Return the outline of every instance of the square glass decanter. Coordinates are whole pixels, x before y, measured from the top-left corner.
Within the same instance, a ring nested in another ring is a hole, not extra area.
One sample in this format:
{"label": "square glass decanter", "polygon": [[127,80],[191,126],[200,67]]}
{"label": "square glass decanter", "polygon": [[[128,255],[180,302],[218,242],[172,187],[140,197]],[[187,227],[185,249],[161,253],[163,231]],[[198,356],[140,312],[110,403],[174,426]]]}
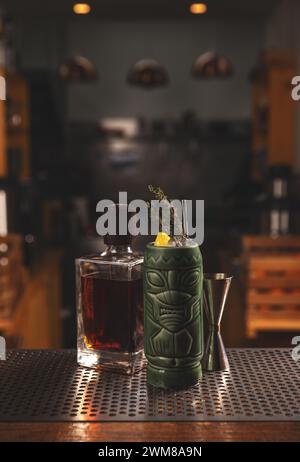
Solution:
{"label": "square glass decanter", "polygon": [[76,288],[78,329],[77,356],[79,364],[88,367],[97,367],[131,375],[139,369],[143,352],[143,285],[142,276],[143,256],[135,254],[131,247],[130,236],[108,236],[104,238],[107,248],[103,253],[76,259]]}

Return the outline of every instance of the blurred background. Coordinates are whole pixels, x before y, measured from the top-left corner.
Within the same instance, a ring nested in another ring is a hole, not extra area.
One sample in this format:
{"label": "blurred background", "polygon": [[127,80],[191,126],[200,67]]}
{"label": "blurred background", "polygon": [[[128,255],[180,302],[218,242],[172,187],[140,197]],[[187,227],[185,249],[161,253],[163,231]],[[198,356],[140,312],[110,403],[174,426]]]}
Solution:
{"label": "blurred background", "polygon": [[[118,200],[118,191],[128,191],[129,199],[142,198],[149,200],[148,183],[159,186],[173,199],[205,199],[205,241],[202,247],[205,270],[209,272],[230,272],[234,278],[223,321],[223,335],[226,346],[290,346],[292,336],[300,332],[300,104],[291,99],[292,77],[300,73],[300,6],[297,0],[253,0],[249,2],[208,0],[204,3],[194,3],[190,0],[89,0],[86,4],[68,0],[1,0],[0,5],[0,74],[6,81],[6,101],[0,101],[0,335],[4,335],[10,347],[39,348],[76,347],[76,329],[74,259],[85,254],[101,251],[104,243],[95,233],[96,203],[103,198]],[[134,247],[142,250],[144,243],[137,240]]]}

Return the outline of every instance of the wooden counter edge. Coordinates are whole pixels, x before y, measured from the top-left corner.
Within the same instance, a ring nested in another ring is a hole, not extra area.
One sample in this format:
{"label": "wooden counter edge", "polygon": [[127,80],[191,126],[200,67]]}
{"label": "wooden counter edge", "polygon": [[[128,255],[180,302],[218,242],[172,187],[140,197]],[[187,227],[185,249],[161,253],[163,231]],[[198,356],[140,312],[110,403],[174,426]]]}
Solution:
{"label": "wooden counter edge", "polygon": [[84,422],[74,423],[69,422],[63,423],[11,423],[0,422],[0,442],[145,442],[161,442],[165,441],[174,442],[221,442],[246,442],[250,441],[267,442],[300,442],[300,422],[183,422],[147,423],[141,422],[109,423],[111,422],[93,423]]}

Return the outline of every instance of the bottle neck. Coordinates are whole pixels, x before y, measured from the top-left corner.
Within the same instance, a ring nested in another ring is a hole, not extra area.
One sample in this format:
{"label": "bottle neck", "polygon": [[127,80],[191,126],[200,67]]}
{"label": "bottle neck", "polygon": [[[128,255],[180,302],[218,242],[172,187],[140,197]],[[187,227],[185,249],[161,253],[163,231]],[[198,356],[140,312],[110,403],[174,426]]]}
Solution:
{"label": "bottle neck", "polygon": [[283,178],[274,178],[272,182],[272,191],[273,197],[278,198],[284,198],[287,196],[288,188],[288,184],[287,179]]}
{"label": "bottle neck", "polygon": [[132,254],[133,252],[130,242],[126,244],[116,245],[108,245],[106,252],[108,254]]}

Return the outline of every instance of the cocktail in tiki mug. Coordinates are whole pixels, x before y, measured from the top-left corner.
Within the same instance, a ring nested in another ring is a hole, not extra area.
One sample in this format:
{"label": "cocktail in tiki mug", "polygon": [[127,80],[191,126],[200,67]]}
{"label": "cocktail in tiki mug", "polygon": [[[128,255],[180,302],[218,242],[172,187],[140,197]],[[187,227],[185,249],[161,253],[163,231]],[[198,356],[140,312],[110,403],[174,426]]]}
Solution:
{"label": "cocktail in tiki mug", "polygon": [[152,243],[147,245],[144,261],[144,319],[145,335],[144,342],[145,354],[148,360],[147,373],[148,384],[158,387],[176,389],[185,388],[196,383],[202,377],[201,361],[203,353],[203,330],[202,297],[203,272],[201,252],[198,245],[193,243],[182,247],[162,246],[157,246]]}

